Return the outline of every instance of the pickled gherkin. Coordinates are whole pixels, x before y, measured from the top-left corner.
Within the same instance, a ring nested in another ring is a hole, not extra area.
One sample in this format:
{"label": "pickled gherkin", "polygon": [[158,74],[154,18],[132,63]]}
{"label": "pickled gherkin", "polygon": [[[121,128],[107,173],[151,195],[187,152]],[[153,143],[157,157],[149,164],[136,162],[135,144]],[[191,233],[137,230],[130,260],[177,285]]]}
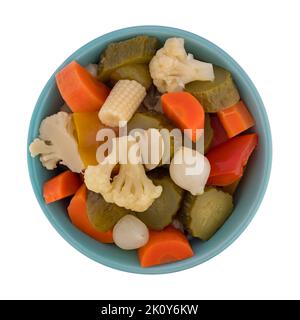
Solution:
{"label": "pickled gherkin", "polygon": [[210,123],[210,119],[209,114],[205,114],[205,118],[204,133],[204,153],[206,153],[209,149],[213,139],[213,135],[214,133]]}
{"label": "pickled gherkin", "polygon": [[[154,128],[159,130],[163,129],[167,129],[170,133],[174,127],[168,120],[165,116],[156,112],[148,111],[144,111],[146,112],[138,112],[134,114],[134,115],[128,123],[127,129],[129,134],[132,129],[142,129],[146,130],[150,128]],[[174,147],[174,139],[172,134],[168,140],[168,135],[164,135],[162,131],[161,133],[163,136],[165,144],[165,146],[169,146],[169,152],[170,160],[173,158],[175,145]]]}
{"label": "pickled gherkin", "polygon": [[129,131],[136,128],[140,128],[146,130],[150,128],[154,128],[159,130],[165,128],[170,130],[174,129],[174,127],[168,120],[164,115],[151,111],[147,111],[143,112],[136,112],[128,123],[128,131]]}
{"label": "pickled gherkin", "polygon": [[136,215],[139,219],[145,223],[148,228],[155,230],[161,230],[167,226],[172,223],[173,218],[176,214],[180,208],[181,202],[183,197],[184,191],[173,182],[169,175],[167,170],[163,169],[160,169],[152,172],[148,175],[155,185],[161,185],[163,189],[161,196],[154,201],[150,208],[145,211],[140,213],[136,213]]}
{"label": "pickled gherkin", "polygon": [[217,112],[222,109],[230,106],[235,104],[240,100],[240,96],[231,76],[230,72],[218,66],[214,66],[214,71],[215,77],[214,81],[195,81],[188,83],[185,87],[185,91],[190,93],[197,98],[204,108],[206,112],[211,112],[209,113]]}
{"label": "pickled gherkin", "polygon": [[149,89],[152,83],[152,79],[149,70],[148,64],[130,64],[121,67],[112,72],[110,76],[110,81],[113,86],[118,80],[134,80],[138,82],[142,85],[147,89]]}
{"label": "pickled gherkin", "polygon": [[233,203],[231,195],[215,188],[210,187],[202,195],[194,196],[189,193],[186,194],[180,214],[180,219],[192,236],[197,237],[203,240],[209,240],[224,223],[233,211]]}
{"label": "pickled gherkin", "polygon": [[131,64],[144,63],[149,63],[158,48],[158,41],[155,37],[151,37],[142,35],[130,39],[114,43],[110,43],[105,50],[100,59],[97,76],[100,81],[105,81],[109,80],[111,73],[117,69],[123,66]]}
{"label": "pickled gherkin", "polygon": [[112,203],[107,203],[101,195],[97,193],[91,192],[93,191],[88,191],[87,202],[87,211],[88,217],[91,223],[95,229],[101,232],[105,232],[111,230],[118,221],[124,216],[128,214],[133,213],[131,211]]}

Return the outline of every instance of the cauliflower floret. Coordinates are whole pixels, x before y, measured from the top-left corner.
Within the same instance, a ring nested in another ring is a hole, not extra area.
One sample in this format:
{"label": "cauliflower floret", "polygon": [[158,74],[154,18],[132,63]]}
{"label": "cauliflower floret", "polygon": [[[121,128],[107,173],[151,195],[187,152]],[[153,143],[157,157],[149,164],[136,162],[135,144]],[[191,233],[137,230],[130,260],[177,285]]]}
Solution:
{"label": "cauliflower floret", "polygon": [[[112,143],[114,148],[118,148],[120,144],[124,145],[124,139],[127,139],[127,163],[120,162],[120,158],[125,156],[114,150],[113,149],[111,154],[101,163],[96,166],[88,166],[84,175],[85,183],[88,189],[102,195],[106,202],[118,204],[118,206],[138,212],[142,212],[147,210],[152,205],[153,201],[161,195],[162,190],[162,186],[155,186],[151,180],[146,176],[144,168],[140,161],[135,161],[138,159],[132,159],[132,153],[129,149],[134,150],[139,150],[137,143],[131,136],[125,137],[115,138],[116,143]],[[120,163],[120,167],[119,174],[113,178],[112,183],[110,178],[113,168],[118,163]],[[115,152],[117,154],[117,158],[111,155]]]}
{"label": "cauliflower floret", "polygon": [[184,48],[184,39],[180,38],[170,38],[165,41],[164,47],[157,51],[155,55],[150,62],[149,67],[152,79],[158,90],[163,93],[165,92],[182,91],[187,83],[197,80],[206,81],[213,81],[214,77],[213,64],[203,62],[195,59],[192,54],[187,54]]}
{"label": "cauliflower floret", "polygon": [[73,135],[74,128],[72,122],[71,115],[65,112],[59,112],[44,119],[41,124],[39,130],[40,134],[39,137],[32,142],[29,148],[32,157],[40,155],[40,160],[43,166],[49,170],[56,168],[58,163],[65,165],[72,171],[77,173],[82,172],[84,166],[79,154],[76,140]]}

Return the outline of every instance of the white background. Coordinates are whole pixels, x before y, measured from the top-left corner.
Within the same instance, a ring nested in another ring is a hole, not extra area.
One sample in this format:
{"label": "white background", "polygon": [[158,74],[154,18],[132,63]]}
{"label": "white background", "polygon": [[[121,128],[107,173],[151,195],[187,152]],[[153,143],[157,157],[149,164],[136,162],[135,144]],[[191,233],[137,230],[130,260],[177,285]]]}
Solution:
{"label": "white background", "polygon": [[[0,8],[0,108],[1,166],[0,199],[0,298],[31,298],[136,299],[189,299],[300,298],[300,268],[299,149],[300,89],[299,10],[296,1],[198,1],[115,1],[15,1],[1,1]],[[271,180],[264,200],[253,222],[237,241],[217,257],[204,264],[189,270],[169,275],[149,276],[130,274],[113,270],[90,260],[75,250],[58,235],[44,216],[34,196],[28,177],[26,161],[26,139],[29,122],[36,99],[50,75],[63,60],[83,44],[107,32],[123,27],[145,24],[168,25],[192,31],[216,43],[236,59],[251,77],[261,94],[268,112],[273,134],[274,156]]]}

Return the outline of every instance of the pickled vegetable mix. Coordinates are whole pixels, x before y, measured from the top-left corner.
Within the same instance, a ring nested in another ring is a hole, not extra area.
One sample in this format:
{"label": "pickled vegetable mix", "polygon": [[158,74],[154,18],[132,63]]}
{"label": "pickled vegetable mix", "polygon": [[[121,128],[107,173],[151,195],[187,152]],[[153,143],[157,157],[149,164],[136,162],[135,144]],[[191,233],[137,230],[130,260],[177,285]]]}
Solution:
{"label": "pickled vegetable mix", "polygon": [[206,61],[195,58],[201,56],[201,52],[187,52],[183,38],[168,38],[163,44],[155,37],[143,34],[132,38],[109,44],[99,55],[98,64],[83,66],[77,61],[73,61],[56,73],[57,88],[64,102],[64,106],[56,106],[60,111],[45,118],[40,125],[39,134],[29,147],[32,157],[38,157],[45,170],[59,170],[55,176],[43,184],[43,197],[48,206],[57,201],[67,201],[67,214],[72,224],[95,241],[116,246],[121,250],[136,250],[141,266],[145,268],[190,258],[193,254],[192,244],[198,241],[210,241],[234,211],[235,196],[249,165],[249,160],[258,143],[258,136],[254,131],[255,119],[240,95],[230,71]]}

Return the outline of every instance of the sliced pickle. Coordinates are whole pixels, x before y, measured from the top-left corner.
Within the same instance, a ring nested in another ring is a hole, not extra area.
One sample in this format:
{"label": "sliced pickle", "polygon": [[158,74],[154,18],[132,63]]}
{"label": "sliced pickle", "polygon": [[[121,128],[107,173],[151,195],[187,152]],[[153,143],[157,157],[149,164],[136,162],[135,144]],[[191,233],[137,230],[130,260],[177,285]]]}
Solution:
{"label": "sliced pickle", "polygon": [[174,127],[168,120],[165,116],[156,112],[150,111],[147,111],[143,112],[136,112],[131,119],[128,124],[128,130],[139,128],[146,130],[150,128],[154,128],[159,130],[165,128],[170,130],[174,129]]}
{"label": "sliced pickle", "polygon": [[147,63],[151,60],[155,53],[158,47],[158,41],[155,37],[151,37],[142,35],[130,39],[114,43],[110,43],[105,50],[100,59],[97,76],[99,80],[104,81],[108,81],[112,72],[121,67],[127,65],[132,64],[143,63]]}
{"label": "sliced pickle", "polygon": [[140,213],[136,213],[136,216],[147,225],[150,229],[157,230],[161,230],[170,224],[171,224],[174,217],[180,208],[181,202],[183,197],[184,191],[173,182],[170,177],[167,170],[163,169],[160,169],[152,172],[148,175],[155,185],[160,185],[163,187],[163,191],[160,197],[156,199],[149,209],[145,211]]}
{"label": "sliced pickle", "polygon": [[[142,129],[146,130],[150,128],[154,128],[159,130],[163,129],[167,129],[170,133],[174,127],[168,120],[165,116],[156,112],[148,111],[144,112],[136,112],[129,122],[127,128],[129,134],[132,129]],[[174,138],[171,134],[170,139],[167,134],[163,134],[161,131],[165,143],[165,147],[169,145],[170,156],[169,154],[170,161],[173,157],[174,153]],[[163,158],[167,160],[167,156]],[[169,150],[166,147],[165,150]]]}
{"label": "sliced pickle", "polygon": [[240,99],[239,93],[234,83],[230,72],[218,66],[214,66],[215,81],[194,81],[189,83],[185,86],[185,90],[193,95],[197,98],[204,108],[206,112],[212,113],[217,112],[222,109],[228,107],[237,103]]}
{"label": "sliced pickle", "polygon": [[194,196],[189,193],[187,193],[184,199],[182,209],[180,213],[180,218],[186,228],[188,229],[192,236],[197,237],[203,240],[209,240],[224,223],[233,211],[233,203],[231,195],[215,188],[208,188],[202,195]]}
{"label": "sliced pickle", "polygon": [[88,217],[90,221],[94,228],[101,232],[105,232],[111,230],[118,221],[124,216],[133,212],[124,208],[116,205],[112,203],[107,203],[101,195],[88,190],[87,203],[87,211]]}
{"label": "sliced pickle", "polygon": [[117,81],[122,80],[134,80],[138,82],[142,85],[147,89],[149,89],[152,84],[152,79],[149,70],[148,64],[130,64],[121,67],[112,72],[110,76],[110,81],[113,86]]}

